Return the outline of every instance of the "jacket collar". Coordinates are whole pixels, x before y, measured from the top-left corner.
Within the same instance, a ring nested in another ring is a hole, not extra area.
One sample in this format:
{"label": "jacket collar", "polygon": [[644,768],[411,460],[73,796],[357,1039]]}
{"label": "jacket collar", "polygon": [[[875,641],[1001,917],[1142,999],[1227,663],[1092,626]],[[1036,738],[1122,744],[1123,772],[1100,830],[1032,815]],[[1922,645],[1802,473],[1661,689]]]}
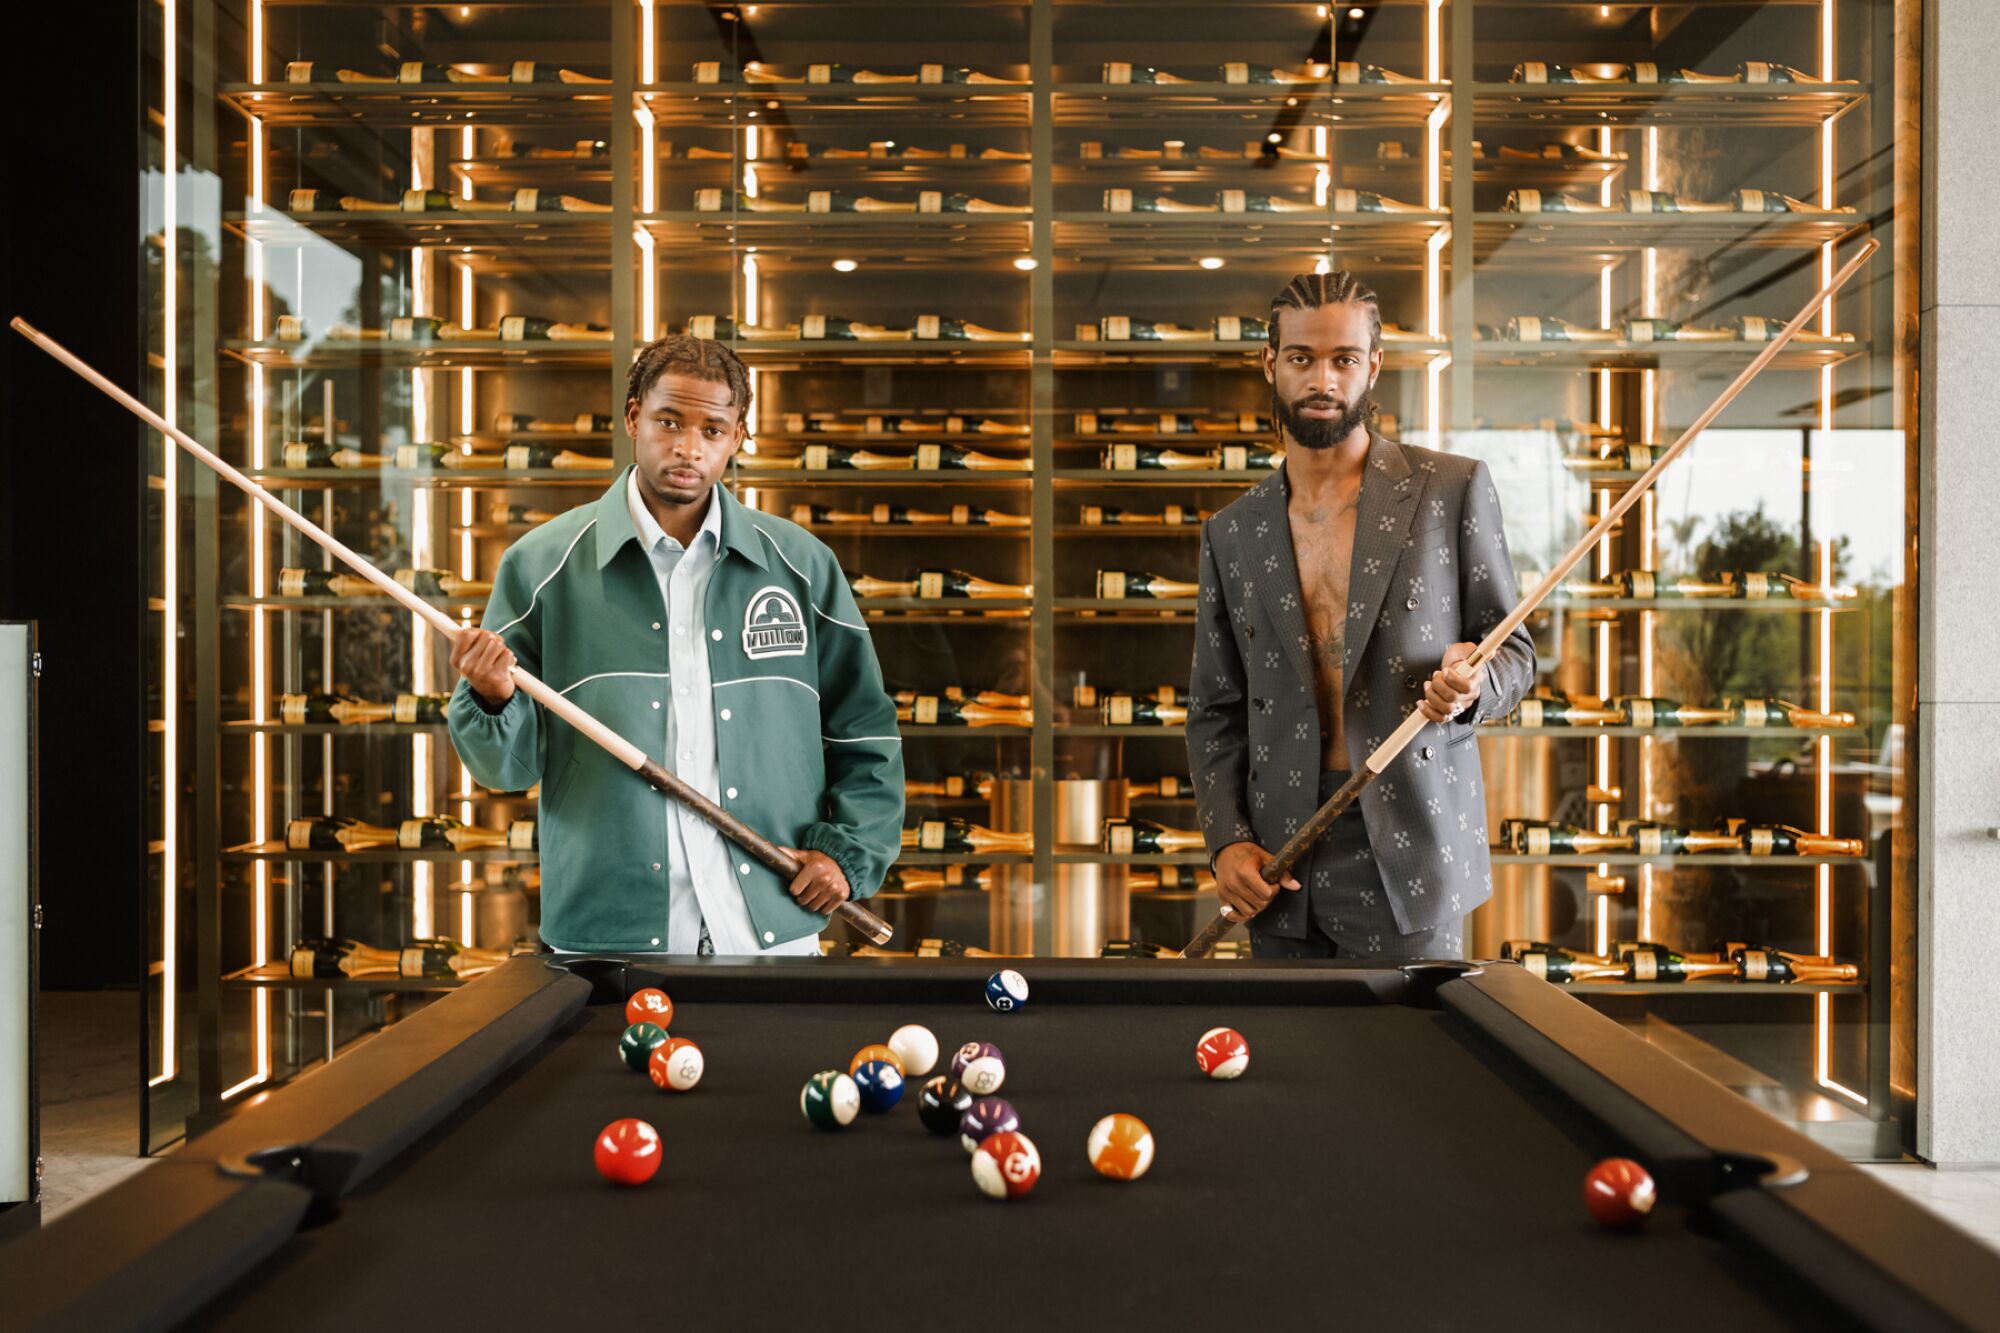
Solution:
{"label": "jacket collar", "polygon": [[[634,526],[628,502],[629,466],[594,504],[597,529],[597,567],[602,571],[627,543],[638,545],[642,540]],[[768,568],[768,558],[764,550],[763,538],[745,508],[723,484],[713,488],[711,503],[719,507],[720,521],[718,559],[734,551],[761,569]]]}

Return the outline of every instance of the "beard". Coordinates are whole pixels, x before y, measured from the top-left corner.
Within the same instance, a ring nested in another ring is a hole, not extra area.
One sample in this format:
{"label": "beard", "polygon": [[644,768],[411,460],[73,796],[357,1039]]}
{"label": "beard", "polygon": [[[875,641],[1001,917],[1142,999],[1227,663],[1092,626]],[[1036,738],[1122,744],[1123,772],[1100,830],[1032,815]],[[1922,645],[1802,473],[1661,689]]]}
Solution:
{"label": "beard", "polygon": [[1274,416],[1284,431],[1302,447],[1311,450],[1323,450],[1339,444],[1367,421],[1376,406],[1366,392],[1331,418],[1311,418],[1301,415],[1308,407],[1338,407],[1338,399],[1309,397],[1287,404],[1273,392]]}

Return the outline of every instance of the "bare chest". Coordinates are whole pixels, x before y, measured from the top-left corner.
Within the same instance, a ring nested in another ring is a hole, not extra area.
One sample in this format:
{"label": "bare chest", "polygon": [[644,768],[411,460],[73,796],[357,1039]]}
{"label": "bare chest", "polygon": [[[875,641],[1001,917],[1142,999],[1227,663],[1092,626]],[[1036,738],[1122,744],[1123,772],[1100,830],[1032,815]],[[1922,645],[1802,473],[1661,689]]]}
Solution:
{"label": "bare chest", "polygon": [[1355,502],[1316,505],[1293,504],[1289,511],[1293,552],[1316,649],[1323,638],[1341,639],[1345,623],[1357,511]]}

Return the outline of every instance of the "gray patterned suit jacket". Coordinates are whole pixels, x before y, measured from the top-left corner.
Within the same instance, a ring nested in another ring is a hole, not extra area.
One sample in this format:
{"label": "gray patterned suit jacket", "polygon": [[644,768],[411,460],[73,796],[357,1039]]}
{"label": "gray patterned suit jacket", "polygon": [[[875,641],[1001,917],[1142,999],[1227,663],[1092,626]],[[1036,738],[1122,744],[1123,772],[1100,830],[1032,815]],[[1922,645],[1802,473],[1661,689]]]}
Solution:
{"label": "gray patterned suit jacket", "polygon": [[[1289,529],[1287,475],[1282,468],[1204,523],[1196,635],[1186,734],[1202,830],[1212,855],[1231,842],[1250,839],[1273,851],[1304,824],[1316,807],[1322,747],[1312,680],[1308,626]],[[1483,461],[1391,442],[1371,431],[1352,559],[1345,651],[1344,731],[1350,772],[1409,715],[1451,642],[1480,640],[1516,603],[1516,586],[1495,486]],[[1360,798],[1372,854],[1397,925],[1404,933],[1455,923],[1492,894],[1476,723],[1511,712],[1536,678],[1534,644],[1524,628],[1517,628],[1490,661],[1480,700],[1459,719],[1427,726]],[[1260,932],[1304,939],[1308,914],[1303,894],[1283,895],[1258,921]]]}

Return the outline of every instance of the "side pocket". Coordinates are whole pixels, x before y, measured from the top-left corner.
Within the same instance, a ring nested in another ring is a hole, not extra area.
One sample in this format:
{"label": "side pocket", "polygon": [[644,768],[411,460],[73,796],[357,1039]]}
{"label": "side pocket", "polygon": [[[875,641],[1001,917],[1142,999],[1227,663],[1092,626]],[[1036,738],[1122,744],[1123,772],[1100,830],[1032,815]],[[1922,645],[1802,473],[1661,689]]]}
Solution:
{"label": "side pocket", "polygon": [[543,798],[543,803],[552,810],[557,808],[581,768],[583,756],[577,753],[571,759],[558,782]]}
{"label": "side pocket", "polygon": [[1477,738],[1478,725],[1454,719],[1446,724],[1447,739],[1447,748],[1455,748]]}

